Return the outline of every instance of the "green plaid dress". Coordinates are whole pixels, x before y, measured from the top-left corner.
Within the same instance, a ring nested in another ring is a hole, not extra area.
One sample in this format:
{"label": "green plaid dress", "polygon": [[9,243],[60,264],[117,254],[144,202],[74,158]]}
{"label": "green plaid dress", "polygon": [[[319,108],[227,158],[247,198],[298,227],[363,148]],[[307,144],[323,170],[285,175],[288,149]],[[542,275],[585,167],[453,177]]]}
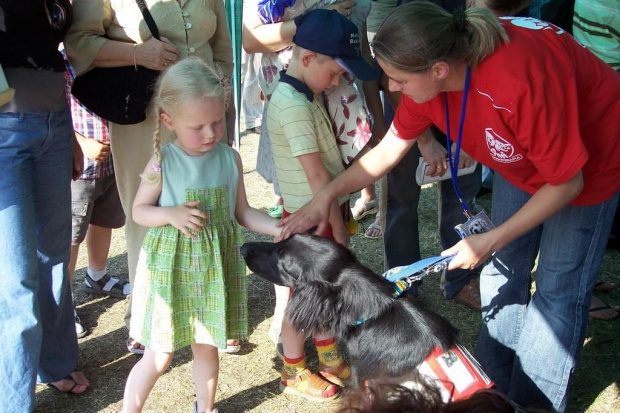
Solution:
{"label": "green plaid dress", "polygon": [[247,335],[247,289],[244,262],[239,251],[243,238],[241,230],[234,218],[234,212],[239,174],[233,149],[219,143],[212,152],[193,158],[171,143],[162,148],[162,163],[163,185],[159,202],[160,206],[171,206],[195,200],[201,201],[199,206],[207,215],[204,231],[196,233],[198,239],[191,239],[171,225],[149,228],[140,254],[132,295],[132,313],[130,336],[154,351],[171,352],[194,343],[209,344],[225,349],[227,339],[245,339]]}

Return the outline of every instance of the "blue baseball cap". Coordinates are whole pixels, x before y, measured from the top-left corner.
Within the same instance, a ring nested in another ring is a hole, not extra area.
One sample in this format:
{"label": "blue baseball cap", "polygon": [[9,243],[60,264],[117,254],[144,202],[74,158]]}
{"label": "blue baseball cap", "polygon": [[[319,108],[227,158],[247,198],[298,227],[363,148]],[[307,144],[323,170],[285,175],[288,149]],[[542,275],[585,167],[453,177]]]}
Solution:
{"label": "blue baseball cap", "polygon": [[318,9],[307,12],[301,16],[295,18],[296,30],[293,40],[294,44],[305,49],[331,57],[346,70],[361,80],[374,80],[378,78],[378,74],[361,55],[361,38],[357,26],[347,18],[334,10]]}

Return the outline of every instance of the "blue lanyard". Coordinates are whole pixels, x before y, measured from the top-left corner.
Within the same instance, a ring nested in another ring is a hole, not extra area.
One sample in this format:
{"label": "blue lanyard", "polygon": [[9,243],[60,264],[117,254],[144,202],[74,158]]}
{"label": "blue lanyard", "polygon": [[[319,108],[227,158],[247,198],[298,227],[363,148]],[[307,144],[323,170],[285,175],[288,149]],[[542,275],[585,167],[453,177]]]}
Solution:
{"label": "blue lanyard", "polygon": [[462,207],[464,214],[469,218],[471,218],[471,214],[465,201],[464,201],[459,189],[457,177],[458,171],[458,164],[461,147],[463,129],[469,88],[471,77],[471,67],[468,65],[466,72],[465,84],[464,86],[462,104],[455,153],[453,160],[451,152],[450,125],[449,119],[448,94],[444,92],[445,111],[446,121],[446,128],[448,160],[451,174],[451,178],[455,193]]}

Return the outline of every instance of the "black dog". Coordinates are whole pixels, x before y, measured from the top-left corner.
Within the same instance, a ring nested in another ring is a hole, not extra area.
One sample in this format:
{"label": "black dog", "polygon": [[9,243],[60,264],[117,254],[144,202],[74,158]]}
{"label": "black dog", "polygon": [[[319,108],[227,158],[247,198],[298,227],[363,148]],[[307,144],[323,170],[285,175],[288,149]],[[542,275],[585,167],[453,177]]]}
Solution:
{"label": "black dog", "polygon": [[259,276],[278,285],[292,287],[294,291],[286,310],[286,317],[298,331],[304,330],[305,334],[328,333],[347,346],[355,383],[359,384],[368,379],[384,377],[403,377],[421,364],[436,346],[446,351],[456,343],[457,330],[448,321],[437,314],[422,308],[411,298],[393,299],[393,284],[361,265],[350,250],[328,239],[307,235],[296,235],[277,243],[245,243],[240,250],[249,268]]}

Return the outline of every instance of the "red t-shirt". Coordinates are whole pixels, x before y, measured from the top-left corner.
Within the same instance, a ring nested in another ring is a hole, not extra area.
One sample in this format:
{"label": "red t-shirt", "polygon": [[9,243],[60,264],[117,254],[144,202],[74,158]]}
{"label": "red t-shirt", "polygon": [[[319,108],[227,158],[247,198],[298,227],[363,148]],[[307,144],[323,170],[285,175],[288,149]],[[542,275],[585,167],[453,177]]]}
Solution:
{"label": "red t-shirt", "polygon": [[[570,205],[591,205],[607,200],[620,190],[620,76],[576,41],[570,35],[553,25],[531,18],[508,17],[499,19],[510,38],[510,42],[501,46],[477,66],[472,73],[461,148],[476,160],[497,171],[510,182],[531,195],[547,183],[557,185],[566,182],[581,169],[585,188]],[[397,110],[391,130],[401,139],[415,139],[433,123],[446,133],[445,107],[443,93],[430,101],[419,105],[404,95]],[[448,92],[452,141],[457,139],[463,92]]]}

